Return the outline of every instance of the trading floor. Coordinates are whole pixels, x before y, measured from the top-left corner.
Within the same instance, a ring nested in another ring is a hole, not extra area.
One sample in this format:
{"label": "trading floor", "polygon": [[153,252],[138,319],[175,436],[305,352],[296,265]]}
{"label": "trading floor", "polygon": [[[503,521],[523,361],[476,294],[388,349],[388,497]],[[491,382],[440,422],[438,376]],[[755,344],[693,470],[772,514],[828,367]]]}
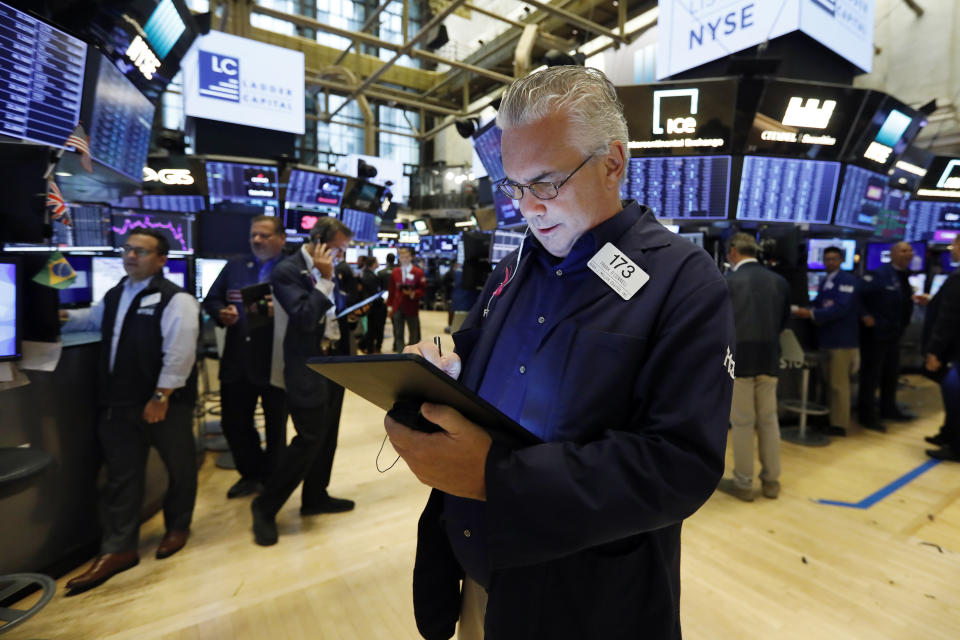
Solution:
{"label": "trading floor", "polygon": [[[956,639],[960,590],[960,465],[929,460],[922,437],[934,433],[943,416],[937,387],[922,377],[907,375],[900,396],[920,418],[879,433],[859,429],[821,449],[782,443],[782,492],[776,501],[759,497],[750,505],[718,492],[684,526],[682,568],[683,592],[681,614],[685,637],[692,640],[847,639]],[[383,438],[382,411],[347,393],[330,493],[355,499],[358,507],[349,513],[300,518],[298,495],[290,499],[277,518],[281,542],[267,549],[253,544],[249,499],[224,499],[237,473],[217,468],[210,452],[200,471],[200,486],[190,544],[172,558],[156,561],[152,552],[164,531],[160,513],[141,527],[141,565],[116,576],[97,589],[66,599],[61,586],[82,568],[60,578],[55,598],[38,616],[6,637],[13,639],[115,640],[284,639],[401,640],[418,638],[412,612],[411,580],[417,519],[428,493],[401,461],[384,474],[377,471],[376,460]],[[423,336],[441,335],[444,349],[453,348],[450,336],[443,333],[446,313],[422,311]],[[383,469],[396,457],[387,443],[379,459]],[[926,465],[930,467],[900,487],[896,480]],[[726,466],[733,466],[729,445]],[[820,504],[825,499],[848,505]]]}

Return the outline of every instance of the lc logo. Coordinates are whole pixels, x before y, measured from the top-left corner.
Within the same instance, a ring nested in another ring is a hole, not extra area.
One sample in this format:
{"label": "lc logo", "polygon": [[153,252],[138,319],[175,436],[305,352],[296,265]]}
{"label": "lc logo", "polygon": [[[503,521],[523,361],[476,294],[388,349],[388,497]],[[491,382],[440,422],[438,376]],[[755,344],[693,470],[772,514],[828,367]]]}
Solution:
{"label": "lc logo", "polygon": [[199,82],[198,91],[202,96],[235,102],[239,102],[239,91],[240,87],[239,78],[240,70],[239,59],[218,53],[198,50]]}
{"label": "lc logo", "polygon": [[687,89],[656,90],[653,94],[653,124],[652,128],[653,134],[658,135],[692,134],[696,131],[697,122],[695,118],[687,116],[674,117],[666,119],[666,130],[661,124],[661,101],[665,98],[687,98],[689,105],[689,114],[694,115],[698,114],[698,107],[699,89]]}

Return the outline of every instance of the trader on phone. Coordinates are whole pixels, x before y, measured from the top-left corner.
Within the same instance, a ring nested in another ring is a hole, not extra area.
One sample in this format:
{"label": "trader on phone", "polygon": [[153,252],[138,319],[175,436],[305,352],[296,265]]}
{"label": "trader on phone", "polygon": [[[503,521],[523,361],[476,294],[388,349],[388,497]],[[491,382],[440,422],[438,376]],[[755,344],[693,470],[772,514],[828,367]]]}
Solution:
{"label": "trader on phone", "polygon": [[665,229],[647,206],[619,200],[628,159],[626,123],[613,86],[601,72],[581,67],[554,67],[515,81],[504,94],[498,116],[506,177],[497,188],[516,201],[530,229],[519,249],[500,261],[455,339],[456,353],[440,355],[435,345],[424,341],[405,350],[422,354],[545,442],[510,450],[449,406],[423,404],[422,415],[445,431],[424,434],[388,418],[384,422],[392,444],[420,480],[434,488],[420,520],[413,581],[415,618],[425,638],[449,638],[459,621],[459,638],[659,638],[680,638],[680,524],[712,495],[722,474],[733,381],[735,336],[729,290],[708,254]]}

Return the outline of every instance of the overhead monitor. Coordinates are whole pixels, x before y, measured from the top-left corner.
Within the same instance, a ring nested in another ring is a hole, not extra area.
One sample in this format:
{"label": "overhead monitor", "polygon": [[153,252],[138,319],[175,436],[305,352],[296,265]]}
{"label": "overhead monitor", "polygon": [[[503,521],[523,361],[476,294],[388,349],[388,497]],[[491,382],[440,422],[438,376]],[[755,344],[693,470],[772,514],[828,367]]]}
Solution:
{"label": "overhead monitor", "polygon": [[844,174],[840,196],[837,205],[833,223],[838,226],[869,230],[873,230],[877,222],[877,218],[885,200],[887,189],[887,179],[886,175],[852,165],[848,165]]}
{"label": "overhead monitor", "polygon": [[[856,126],[863,129],[860,139],[849,147],[848,160],[872,170],[886,174],[895,164],[928,122],[925,115],[890,96],[885,96],[873,111],[872,116],[866,111]],[[865,111],[871,109],[877,102],[875,98],[866,100],[864,104]]]}
{"label": "overhead monitor", "polygon": [[874,53],[874,1],[841,2],[834,0],[786,0],[778,1],[736,0],[727,2],[676,0],[659,0],[659,11],[657,20],[658,40],[656,78],[662,79],[796,31],[802,32],[866,72],[871,72]]}
{"label": "overhead monitor", "polygon": [[824,250],[830,247],[835,247],[841,249],[843,253],[843,260],[841,265],[841,269],[847,271],[853,270],[855,265],[856,241],[853,239],[825,238],[810,238],[807,242],[807,268],[813,270],[821,270],[825,269],[823,258],[823,254]]}
{"label": "overhead monitor", "polygon": [[373,247],[371,250],[372,254],[377,260],[381,268],[385,268],[387,264],[387,256],[393,254],[395,259],[394,261],[396,265],[396,249],[389,247]]}
{"label": "overhead monitor", "polygon": [[19,263],[16,258],[7,256],[0,256],[0,361],[14,360],[20,357],[20,342],[18,330],[18,313],[21,302],[18,286],[19,280]]}
{"label": "overhead monitor", "polygon": [[320,212],[333,216],[342,204],[347,187],[348,177],[323,172],[292,168],[288,176],[285,200],[285,206]]}
{"label": "overhead monitor", "polygon": [[525,235],[523,232],[514,232],[502,230],[494,230],[492,236],[490,247],[490,262],[495,265],[501,260],[519,247]]}
{"label": "overhead monitor", "polygon": [[912,145],[907,148],[894,165],[889,174],[889,182],[892,187],[910,192],[916,191],[920,186],[935,158],[935,154]]}
{"label": "overhead monitor", "polygon": [[304,91],[305,86],[304,53],[214,30],[197,38],[182,62],[184,90],[184,114],[189,116],[303,135],[305,130]]}
{"label": "overhead monitor", "polygon": [[931,199],[938,199],[948,201],[960,202],[960,157],[950,156],[937,156],[932,159],[927,172],[921,181],[916,194],[918,198]]}
{"label": "overhead monitor", "polygon": [[420,243],[417,252],[421,255],[432,255],[434,250],[434,237],[430,236],[420,235]]}
{"label": "overhead monitor", "polygon": [[404,244],[419,245],[420,240],[419,235],[416,231],[399,231],[397,242],[399,244]]}
{"label": "overhead monitor", "polygon": [[225,257],[249,253],[250,249],[249,239],[252,220],[260,213],[248,213],[226,209],[215,209],[205,212],[199,216],[197,222],[197,254],[202,257]]}
{"label": "overhead monitor", "polygon": [[378,228],[379,226],[375,215],[364,211],[360,211],[352,209],[343,209],[341,216],[342,222],[353,231],[353,240],[357,242],[374,243],[377,241]]}
{"label": "overhead monitor", "polygon": [[[127,275],[123,265],[123,258],[116,256],[93,256],[91,260],[92,280],[92,302],[95,304],[101,300],[109,290],[118,284],[122,278]],[[186,288],[187,263],[186,259],[170,257],[163,268],[163,276],[181,288]]]}
{"label": "overhead monitor", "polygon": [[839,160],[852,129],[867,91],[842,85],[771,79],[766,81],[751,128],[747,135],[745,152],[749,154],[792,156],[814,159]]}
{"label": "overhead monitor", "polygon": [[435,237],[434,250],[440,255],[446,255],[446,257],[455,258],[460,239],[460,235],[444,235]]}
{"label": "overhead monitor", "polygon": [[[890,262],[890,258],[891,250],[895,243],[869,243],[867,247],[865,265],[866,271],[873,271],[879,268],[882,264],[886,264]],[[925,266],[926,246],[924,242],[911,242],[910,244],[913,250],[913,259],[909,266],[909,270],[914,272],[923,271]]]}
{"label": "overhead monitor", "polygon": [[908,241],[919,241],[948,242],[953,240],[949,237],[949,232],[960,232],[960,202],[943,202],[920,200],[911,200],[908,206],[908,215],[904,239]]}
{"label": "overhead monitor", "polygon": [[736,218],[740,220],[797,223],[810,223],[829,224],[840,168],[840,162],[772,157],[744,156]]}
{"label": "overhead monitor", "polygon": [[169,245],[171,255],[190,254],[194,252],[193,230],[194,216],[190,214],[183,214],[160,212],[122,212],[114,211],[112,215],[112,228],[114,243],[117,248],[123,247],[129,236],[137,230],[148,229],[161,233],[166,239]]}
{"label": "overhead monitor", "polygon": [[883,239],[900,240],[904,238],[909,214],[910,193],[906,191],[887,187],[884,200],[877,215],[874,230],[874,237]]}
{"label": "overhead monitor", "polygon": [[735,78],[624,86],[617,87],[617,94],[624,106],[624,113],[628,127],[630,155],[638,156],[665,155],[689,156],[695,154],[724,154],[732,151],[732,137],[738,82]]}
{"label": "overhead monitor", "polygon": [[223,268],[226,266],[227,260],[220,258],[197,258],[195,261],[195,295],[200,300],[205,299],[210,289],[216,280]]}
{"label": "overhead monitor", "polygon": [[77,275],[67,288],[58,290],[59,302],[60,306],[78,306],[87,305],[92,302],[92,262],[90,256],[85,256],[71,254],[64,256]]}
{"label": "overhead monitor", "polygon": [[184,213],[196,213],[206,209],[206,200],[204,196],[200,195],[153,195],[145,194],[140,197],[140,205],[132,208],[140,208],[153,211],[166,211]]}
{"label": "overhead monitor", "polygon": [[337,210],[330,214],[318,212],[313,212],[292,208],[287,208],[284,212],[284,225],[285,231],[288,237],[288,241],[299,242],[306,240],[309,236],[311,230],[322,217],[337,217],[339,213]]}
{"label": "overhead monitor", "polygon": [[63,148],[67,139],[74,130],[80,117],[87,46],[85,42],[66,33],[29,14],[0,3],[0,87],[0,134],[14,138]]}
{"label": "overhead monitor", "polygon": [[277,166],[264,163],[248,163],[214,160],[207,160],[206,165],[206,175],[211,209],[254,215],[277,215],[279,208],[279,191]]}
{"label": "overhead monitor", "polygon": [[731,156],[693,156],[689,157],[634,157],[629,159],[626,181],[621,184],[621,198],[632,199],[651,208],[656,217],[678,220],[684,219],[721,220],[728,218]]}
{"label": "overhead monitor", "polygon": [[502,164],[501,147],[502,131],[496,124],[495,118],[479,128],[473,135],[473,141],[474,149],[486,171],[492,185],[495,190],[497,183],[504,179],[505,173]]}

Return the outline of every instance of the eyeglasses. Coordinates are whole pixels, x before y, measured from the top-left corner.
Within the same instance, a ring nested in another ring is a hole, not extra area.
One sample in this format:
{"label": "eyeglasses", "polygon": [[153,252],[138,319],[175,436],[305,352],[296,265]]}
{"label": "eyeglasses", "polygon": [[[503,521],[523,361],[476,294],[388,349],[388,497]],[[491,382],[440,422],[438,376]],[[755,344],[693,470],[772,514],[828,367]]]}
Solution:
{"label": "eyeglasses", "polygon": [[553,199],[557,197],[560,189],[581,168],[595,155],[591,153],[563,180],[559,183],[547,182],[546,181],[527,184],[521,184],[504,179],[500,181],[497,185],[498,190],[508,197],[514,200],[520,200],[524,194],[524,189],[529,189],[532,194],[537,198],[543,200]]}
{"label": "eyeglasses", "polygon": [[123,256],[132,251],[138,258],[144,257],[154,252],[154,249],[149,249],[141,247],[136,247],[129,245],[123,245],[122,250]]}

